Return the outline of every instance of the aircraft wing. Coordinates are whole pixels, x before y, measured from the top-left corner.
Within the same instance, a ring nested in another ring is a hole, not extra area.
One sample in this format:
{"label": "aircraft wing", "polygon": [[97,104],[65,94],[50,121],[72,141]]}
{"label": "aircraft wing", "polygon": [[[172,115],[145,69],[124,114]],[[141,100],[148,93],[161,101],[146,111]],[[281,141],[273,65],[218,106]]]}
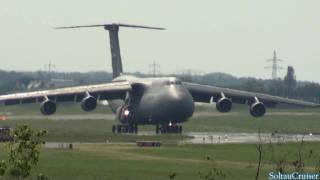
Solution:
{"label": "aircraft wing", "polygon": [[270,107],[274,107],[278,104],[285,104],[297,106],[308,107],[320,107],[320,105],[314,103],[286,98],[264,94],[238,90],[231,89],[214,86],[194,84],[192,83],[183,83],[184,85],[190,92],[193,97],[194,101],[199,102],[209,103],[212,99],[215,103],[216,102],[221,98],[221,93],[223,93],[226,97],[231,99],[233,103],[247,104],[245,103],[250,104],[255,101],[255,97],[259,99],[259,101],[263,102],[265,106]]}
{"label": "aircraft wing", "polygon": [[106,83],[94,85],[80,86],[47,90],[19,93],[4,95],[0,95],[0,104],[7,105],[23,104],[30,103],[42,102],[47,98],[56,102],[80,102],[86,95],[88,93],[99,100],[123,99],[125,98],[126,92],[131,90],[131,85],[127,82],[112,82],[110,83]]}

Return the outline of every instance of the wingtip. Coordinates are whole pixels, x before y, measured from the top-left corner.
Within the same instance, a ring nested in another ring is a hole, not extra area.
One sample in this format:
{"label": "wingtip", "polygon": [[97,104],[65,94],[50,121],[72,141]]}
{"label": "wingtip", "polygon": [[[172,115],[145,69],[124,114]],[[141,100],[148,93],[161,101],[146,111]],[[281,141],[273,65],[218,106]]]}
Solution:
{"label": "wingtip", "polygon": [[65,29],[74,28],[72,27],[53,27],[51,28],[57,30],[61,29]]}

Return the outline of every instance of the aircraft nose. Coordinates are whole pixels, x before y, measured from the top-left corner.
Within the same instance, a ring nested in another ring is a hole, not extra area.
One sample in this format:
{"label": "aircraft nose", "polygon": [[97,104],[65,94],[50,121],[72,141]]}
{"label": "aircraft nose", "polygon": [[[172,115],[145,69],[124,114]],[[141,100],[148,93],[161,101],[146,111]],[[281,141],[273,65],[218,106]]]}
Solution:
{"label": "aircraft nose", "polygon": [[194,111],[194,103],[192,98],[190,94],[187,92],[180,89],[173,89],[175,90],[170,90],[162,97],[161,101],[162,107],[158,113],[162,113],[165,119],[172,120],[182,121],[187,119],[187,118],[191,117]]}
{"label": "aircraft nose", "polygon": [[171,93],[173,94],[168,94],[168,97],[164,99],[167,103],[168,106],[172,108],[177,108],[185,106],[188,104],[188,97],[183,93]]}
{"label": "aircraft nose", "polygon": [[192,97],[188,90],[181,86],[180,87],[174,86],[164,87],[159,88],[159,87],[151,89],[143,96],[140,102],[140,110],[143,116],[148,118],[150,122],[162,124],[163,123],[174,122],[178,123],[186,121],[187,119],[191,117],[194,111],[194,102]]}

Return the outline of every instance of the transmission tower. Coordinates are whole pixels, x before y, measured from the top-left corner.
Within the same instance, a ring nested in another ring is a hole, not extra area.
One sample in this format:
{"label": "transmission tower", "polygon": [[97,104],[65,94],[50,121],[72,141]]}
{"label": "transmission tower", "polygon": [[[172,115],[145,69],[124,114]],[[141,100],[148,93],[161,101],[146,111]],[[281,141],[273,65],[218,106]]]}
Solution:
{"label": "transmission tower", "polygon": [[54,69],[57,67],[53,64],[52,63],[50,60],[49,63],[45,65],[45,69],[47,69],[48,74],[48,78],[51,79],[53,74],[54,74]]}
{"label": "transmission tower", "polygon": [[264,68],[267,69],[272,69],[272,79],[276,79],[278,78],[277,73],[278,69],[283,69],[283,67],[279,66],[278,63],[279,62],[284,60],[278,59],[277,54],[275,49],[273,53],[273,58],[271,59],[265,60],[268,62],[272,62],[272,66],[268,66]]}
{"label": "transmission tower", "polygon": [[154,61],[153,63],[149,65],[150,71],[149,71],[153,76],[154,77],[158,74],[160,74],[160,65],[158,64]]}

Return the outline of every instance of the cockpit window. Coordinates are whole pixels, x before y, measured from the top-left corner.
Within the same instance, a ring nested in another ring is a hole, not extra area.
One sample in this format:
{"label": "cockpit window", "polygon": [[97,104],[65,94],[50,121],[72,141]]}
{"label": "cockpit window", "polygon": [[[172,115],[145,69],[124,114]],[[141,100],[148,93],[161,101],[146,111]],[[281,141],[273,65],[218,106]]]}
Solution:
{"label": "cockpit window", "polygon": [[179,80],[175,79],[174,80],[170,80],[165,84],[170,85],[180,85],[183,83]]}
{"label": "cockpit window", "polygon": [[164,85],[168,86],[173,85],[182,85],[182,83],[179,79],[173,78],[169,78],[171,79],[164,79],[156,81],[153,81],[152,84],[155,85]]}

